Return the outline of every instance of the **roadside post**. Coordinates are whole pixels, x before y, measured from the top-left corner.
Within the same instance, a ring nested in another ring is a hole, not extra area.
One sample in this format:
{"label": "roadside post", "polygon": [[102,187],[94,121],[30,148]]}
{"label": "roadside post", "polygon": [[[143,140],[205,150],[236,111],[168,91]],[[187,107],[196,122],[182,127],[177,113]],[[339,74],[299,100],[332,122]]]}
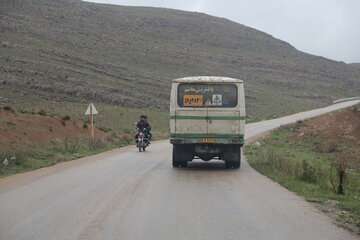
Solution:
{"label": "roadside post", "polygon": [[98,114],[98,112],[95,107],[93,103],[90,103],[85,113],[85,115],[89,116],[90,120],[90,130],[91,140],[94,140],[94,115]]}

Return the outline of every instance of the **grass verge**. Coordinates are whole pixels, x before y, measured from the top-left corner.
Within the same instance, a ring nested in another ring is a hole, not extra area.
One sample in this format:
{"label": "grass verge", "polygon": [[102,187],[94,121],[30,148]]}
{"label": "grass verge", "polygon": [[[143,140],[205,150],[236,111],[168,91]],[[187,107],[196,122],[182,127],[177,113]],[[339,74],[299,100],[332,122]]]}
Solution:
{"label": "grass verge", "polygon": [[32,149],[5,151],[0,151],[0,178],[11,175],[50,166],[54,165],[60,162],[64,162],[77,159],[107,151],[116,148],[131,144],[133,139],[131,138],[115,136],[111,136],[104,140],[89,141],[89,139],[69,139],[53,141],[45,146],[37,146]]}
{"label": "grass verge", "polygon": [[283,186],[303,197],[307,200],[315,203],[322,210],[335,219],[337,223],[359,234],[360,234],[360,170],[349,166],[346,172],[345,189],[345,194],[338,194],[337,191],[338,180],[336,162],[340,154],[334,149],[328,146],[326,152],[323,148],[319,149],[319,144],[328,141],[318,136],[311,135],[307,137],[294,139],[294,134],[298,134],[297,133],[300,123],[273,131],[267,138],[246,147],[246,152],[247,158],[251,166],[261,173],[269,177]]}
{"label": "grass verge", "polygon": [[[39,122],[39,129],[30,130],[24,126],[24,136],[20,135],[16,135],[16,139],[23,139],[25,135],[38,137],[39,134],[47,134],[53,137],[51,141],[45,144],[36,142],[36,138],[31,138],[32,142],[24,144],[24,141],[15,141],[9,137],[4,137],[2,146],[0,143],[0,177],[33,170],[44,167],[53,165],[59,162],[68,161],[95,154],[134,143],[135,123],[142,114],[148,115],[152,127],[152,131],[154,140],[164,139],[168,137],[168,113],[154,109],[129,108],[103,104],[95,104],[99,113],[95,118],[95,124],[97,128],[106,133],[106,139],[99,140],[94,144],[89,142],[89,140],[81,135],[72,134],[71,138],[61,138],[55,135],[56,126],[52,126],[45,132],[39,130],[44,130],[41,122]],[[82,128],[88,128],[88,119],[84,114],[88,104],[83,103],[63,102],[51,102],[38,99],[37,103],[31,102],[19,102],[15,104],[6,105],[2,108],[9,108],[14,114],[13,118],[18,120],[17,116],[43,116],[56,117],[65,122],[71,120],[83,122]],[[6,122],[0,120],[0,134],[5,133],[9,135],[21,132],[16,124],[10,122]],[[50,119],[43,118],[45,123]]]}

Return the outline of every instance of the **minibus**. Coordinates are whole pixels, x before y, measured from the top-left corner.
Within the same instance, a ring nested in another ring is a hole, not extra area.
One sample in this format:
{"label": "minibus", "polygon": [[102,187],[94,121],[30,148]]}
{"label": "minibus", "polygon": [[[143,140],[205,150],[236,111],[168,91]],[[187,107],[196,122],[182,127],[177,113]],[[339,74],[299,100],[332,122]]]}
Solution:
{"label": "minibus", "polygon": [[241,163],[241,150],[244,144],[245,120],[246,116],[245,109],[244,81],[237,79],[224,77],[202,76],[176,79],[172,81],[170,105],[170,141],[173,146],[173,150],[172,161],[173,167],[187,167],[188,163],[194,159],[201,159],[205,161],[209,161],[213,159],[219,159],[224,161],[227,168],[239,168]]}

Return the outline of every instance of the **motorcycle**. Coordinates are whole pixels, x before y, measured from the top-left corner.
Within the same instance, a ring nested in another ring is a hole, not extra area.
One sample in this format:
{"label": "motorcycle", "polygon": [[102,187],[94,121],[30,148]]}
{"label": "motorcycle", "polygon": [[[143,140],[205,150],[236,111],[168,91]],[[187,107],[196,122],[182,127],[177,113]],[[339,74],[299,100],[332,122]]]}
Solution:
{"label": "motorcycle", "polygon": [[146,147],[148,147],[150,143],[149,140],[146,136],[145,132],[143,131],[138,131],[138,133],[136,139],[136,145],[139,150],[139,152],[146,151]]}

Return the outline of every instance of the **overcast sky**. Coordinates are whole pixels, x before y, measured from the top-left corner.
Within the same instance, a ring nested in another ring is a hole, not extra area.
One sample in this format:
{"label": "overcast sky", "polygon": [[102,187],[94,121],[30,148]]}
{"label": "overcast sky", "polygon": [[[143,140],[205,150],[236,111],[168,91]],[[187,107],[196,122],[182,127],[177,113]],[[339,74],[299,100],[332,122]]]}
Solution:
{"label": "overcast sky", "polygon": [[360,62],[360,0],[253,0],[186,0],[91,0],[89,1],[125,5],[162,7],[202,12],[217,16],[224,17],[229,19],[263,31],[290,43],[298,49],[306,52],[340,61],[351,62]]}

